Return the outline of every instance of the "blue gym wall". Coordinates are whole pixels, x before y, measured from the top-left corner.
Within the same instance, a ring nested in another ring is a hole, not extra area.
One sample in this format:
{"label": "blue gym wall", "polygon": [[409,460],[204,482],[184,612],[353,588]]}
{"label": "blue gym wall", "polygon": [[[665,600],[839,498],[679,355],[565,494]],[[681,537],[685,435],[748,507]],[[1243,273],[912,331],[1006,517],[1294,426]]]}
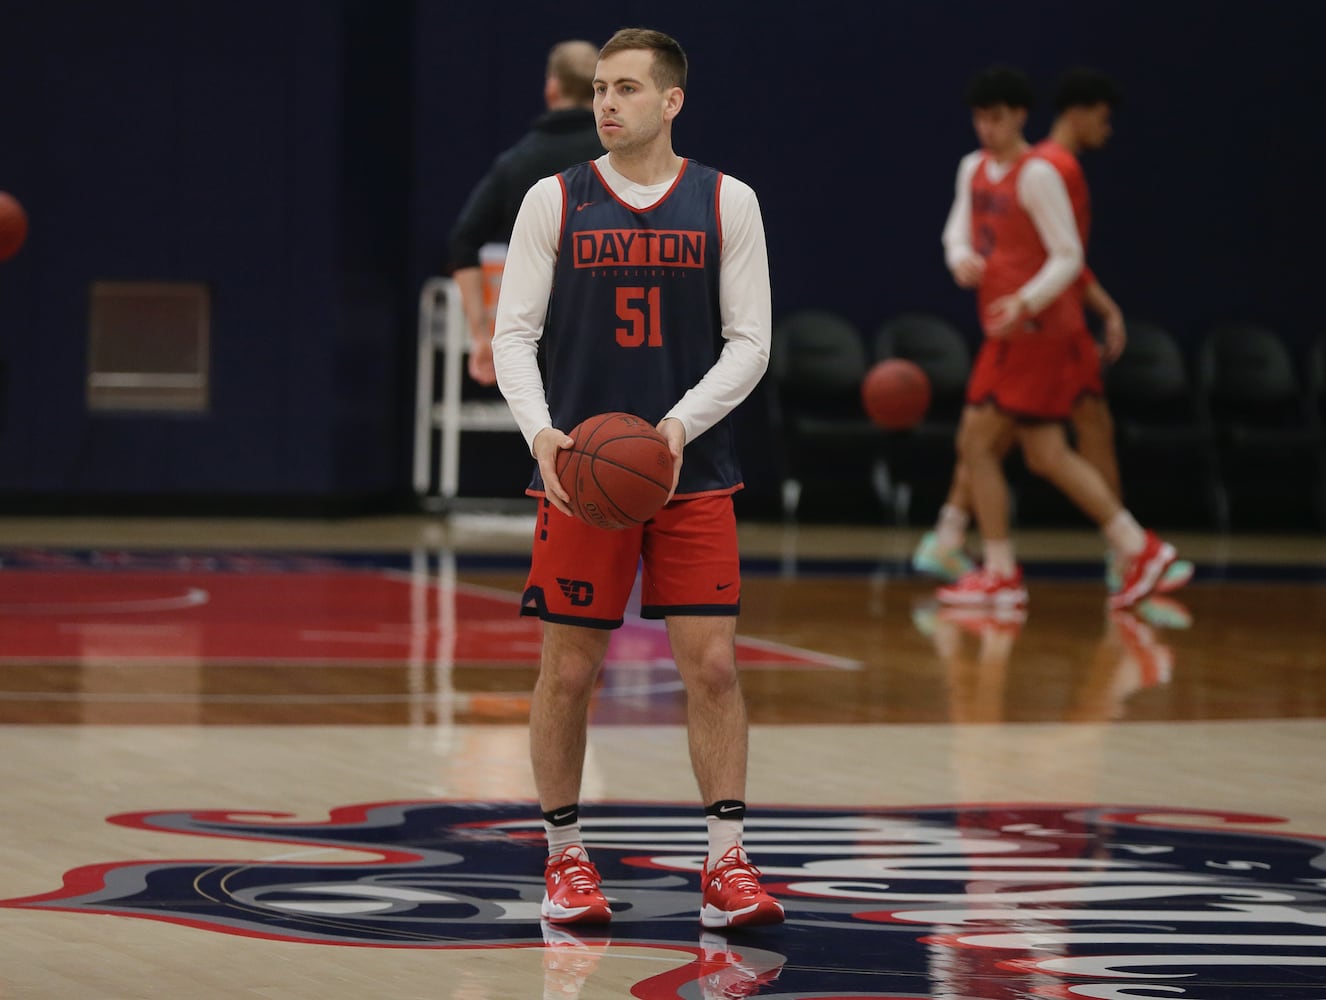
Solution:
{"label": "blue gym wall", "polygon": [[[1320,119],[1326,76],[1316,51],[1326,19],[1317,3],[1269,2],[1228,14],[1194,3],[824,2],[776,12],[763,3],[620,4],[593,18],[525,0],[490,5],[360,0],[128,0],[104,5],[62,0],[5,0],[0,53],[0,185],[25,203],[33,224],[28,246],[0,269],[0,504],[12,509],[133,503],[389,508],[409,501],[415,310],[420,282],[440,269],[447,230],[475,178],[540,113],[542,63],[551,42],[576,35],[600,41],[622,24],[650,24],[679,36],[693,60],[688,102],[675,130],[676,148],[753,183],[762,200],[770,246],[776,314],[804,306],[833,306],[868,330],[902,309],[933,309],[971,330],[972,302],[949,282],[938,243],[958,158],[973,145],[961,90],[970,73],[996,60],[1023,66],[1047,95],[1028,132],[1037,138],[1049,124],[1048,89],[1060,69],[1086,63],[1113,73],[1128,94],[1110,147],[1085,160],[1097,207],[1091,263],[1129,313],[1161,321],[1191,344],[1210,322],[1231,316],[1266,320],[1299,345],[1321,331],[1314,297],[1322,212],[1313,185],[1324,157]],[[206,281],[212,289],[212,409],[205,417],[92,416],[85,409],[88,285],[96,279]],[[751,509],[776,492],[757,400],[742,417]],[[512,438],[484,445],[509,457]]]}

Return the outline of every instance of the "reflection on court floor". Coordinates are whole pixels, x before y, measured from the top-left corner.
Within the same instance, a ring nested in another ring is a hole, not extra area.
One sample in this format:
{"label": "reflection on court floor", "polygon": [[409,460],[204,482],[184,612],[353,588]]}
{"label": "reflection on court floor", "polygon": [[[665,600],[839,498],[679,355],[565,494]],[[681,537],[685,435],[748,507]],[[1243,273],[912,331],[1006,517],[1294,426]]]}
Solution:
{"label": "reflection on court floor", "polygon": [[1096,562],[1029,562],[1030,606],[1014,614],[945,609],[903,563],[849,553],[748,561],[737,650],[753,723],[748,848],[789,915],[785,926],[725,935],[701,930],[697,919],[704,824],[687,761],[684,697],[661,625],[632,615],[614,636],[593,709],[583,808],[585,833],[615,909],[611,926],[589,934],[539,923],[543,846],[524,732],[539,655],[540,625],[517,614],[524,558],[447,549],[303,551],[31,547],[0,550],[0,775],[7,790],[8,838],[0,838],[0,965],[12,996],[271,996],[331,1000],[368,996],[675,1000],[917,998],[1003,1000],[1152,997],[1317,1000],[1326,995],[1326,756],[1326,590],[1319,567],[1200,563],[1196,584],[1127,613],[1107,611]]}
{"label": "reflection on court floor", "polygon": [[1273,996],[1306,1000],[1321,997],[1322,934],[1324,839],[1222,829],[1224,822],[1276,824],[1275,817],[1225,816],[1138,806],[966,805],[893,810],[770,809],[749,822],[746,841],[762,860],[765,881],[787,906],[787,925],[737,934],[706,933],[696,922],[705,833],[692,814],[653,805],[598,803],[587,818],[588,840],[614,911],[610,928],[559,928],[540,923],[542,825],[526,804],[397,802],[337,808],[325,823],[302,824],[240,812],[159,812],[111,817],[111,822],[141,829],[282,843],[303,849],[295,860],[245,863],[160,861],[89,865],[66,874],[63,888],[3,906],[166,920],[203,931],[320,945],[478,949],[548,946],[545,975],[563,993],[579,993],[609,948],[666,949],[694,955],[690,962],[638,981],[630,994],[648,1000],[694,996],[972,997],[1183,996],[1264,997],[1274,974],[1301,973],[1303,982],[1275,984]]}

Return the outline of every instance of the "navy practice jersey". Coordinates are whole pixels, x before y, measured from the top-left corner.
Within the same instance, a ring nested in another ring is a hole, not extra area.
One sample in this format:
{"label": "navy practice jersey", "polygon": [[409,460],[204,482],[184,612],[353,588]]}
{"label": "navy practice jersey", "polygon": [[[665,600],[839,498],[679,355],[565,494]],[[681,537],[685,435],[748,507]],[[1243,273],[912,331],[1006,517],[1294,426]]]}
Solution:
{"label": "navy practice jersey", "polygon": [[[672,188],[651,207],[637,210],[616,198],[591,163],[578,164],[559,175],[565,194],[565,213],[542,346],[545,350],[547,399],[554,426],[566,432],[588,416],[611,411],[631,412],[655,425],[710,370],[722,350],[719,290],[721,239],[718,210],[719,172],[688,159]],[[741,482],[730,415],[685,446],[677,496],[733,491]],[[532,489],[543,490],[537,471]]]}

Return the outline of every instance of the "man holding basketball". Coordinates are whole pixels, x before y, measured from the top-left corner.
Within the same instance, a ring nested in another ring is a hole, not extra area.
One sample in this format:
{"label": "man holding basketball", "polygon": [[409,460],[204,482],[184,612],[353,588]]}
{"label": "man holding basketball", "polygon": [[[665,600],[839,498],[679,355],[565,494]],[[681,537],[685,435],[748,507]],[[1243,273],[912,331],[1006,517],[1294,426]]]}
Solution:
{"label": "man holding basketball", "polygon": [[[641,564],[641,615],[663,620],[686,692],[691,762],[705,808],[708,835],[700,919],[709,928],[781,922],[783,908],[763,890],[742,846],[748,726],[734,655],[741,578],[732,494],[742,486],[730,415],[754,388],[767,368],[771,326],[771,298],[763,223],[757,199],[748,185],[673,152],[671,129],[685,99],[687,60],[677,41],[654,30],[619,30],[599,51],[593,110],[606,155],[536,182],[526,196],[513,230],[500,297],[493,346],[497,379],[538,465],[529,492],[541,500],[522,612],[544,621],[541,663],[531,707],[531,756],[549,847],[543,916],[552,923],[605,922],[612,914],[580,835],[579,804],[590,700],[613,630],[620,626]],[[635,528],[605,531],[570,516],[567,493],[556,477],[556,455],[574,444],[564,430],[607,410],[631,412],[658,426],[675,458],[672,498],[654,518]],[[545,351],[546,385],[536,358],[541,341]]]}

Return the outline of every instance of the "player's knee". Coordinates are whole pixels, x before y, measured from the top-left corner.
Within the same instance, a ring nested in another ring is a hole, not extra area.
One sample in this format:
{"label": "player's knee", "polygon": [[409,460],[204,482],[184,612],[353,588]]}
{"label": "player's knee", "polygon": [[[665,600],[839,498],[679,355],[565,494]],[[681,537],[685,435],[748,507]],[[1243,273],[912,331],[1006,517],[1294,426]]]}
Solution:
{"label": "player's knee", "polygon": [[539,683],[569,697],[588,694],[593,689],[603,662],[603,657],[597,646],[583,647],[572,644],[550,642],[545,647],[540,666]]}
{"label": "player's knee", "polygon": [[593,690],[599,671],[598,665],[563,658],[544,662],[541,667],[539,680],[541,684],[569,698],[586,697]]}
{"label": "player's knee", "polygon": [[1114,424],[1109,411],[1097,408],[1087,413],[1080,414],[1073,422],[1073,430],[1079,441],[1089,441],[1096,443],[1112,441],[1114,436]]}
{"label": "player's knee", "polygon": [[990,436],[982,433],[979,427],[972,426],[963,428],[959,434],[956,443],[956,449],[958,457],[961,463],[967,463],[973,460],[979,460],[990,454]]}
{"label": "player's knee", "polygon": [[1056,442],[1045,442],[1031,448],[1024,447],[1024,461],[1029,471],[1042,478],[1052,478],[1061,465],[1068,451],[1067,446]]}
{"label": "player's knee", "polygon": [[715,697],[728,693],[738,686],[738,676],[734,659],[729,649],[714,648],[691,658],[684,666],[679,663],[689,694],[705,697]]}

